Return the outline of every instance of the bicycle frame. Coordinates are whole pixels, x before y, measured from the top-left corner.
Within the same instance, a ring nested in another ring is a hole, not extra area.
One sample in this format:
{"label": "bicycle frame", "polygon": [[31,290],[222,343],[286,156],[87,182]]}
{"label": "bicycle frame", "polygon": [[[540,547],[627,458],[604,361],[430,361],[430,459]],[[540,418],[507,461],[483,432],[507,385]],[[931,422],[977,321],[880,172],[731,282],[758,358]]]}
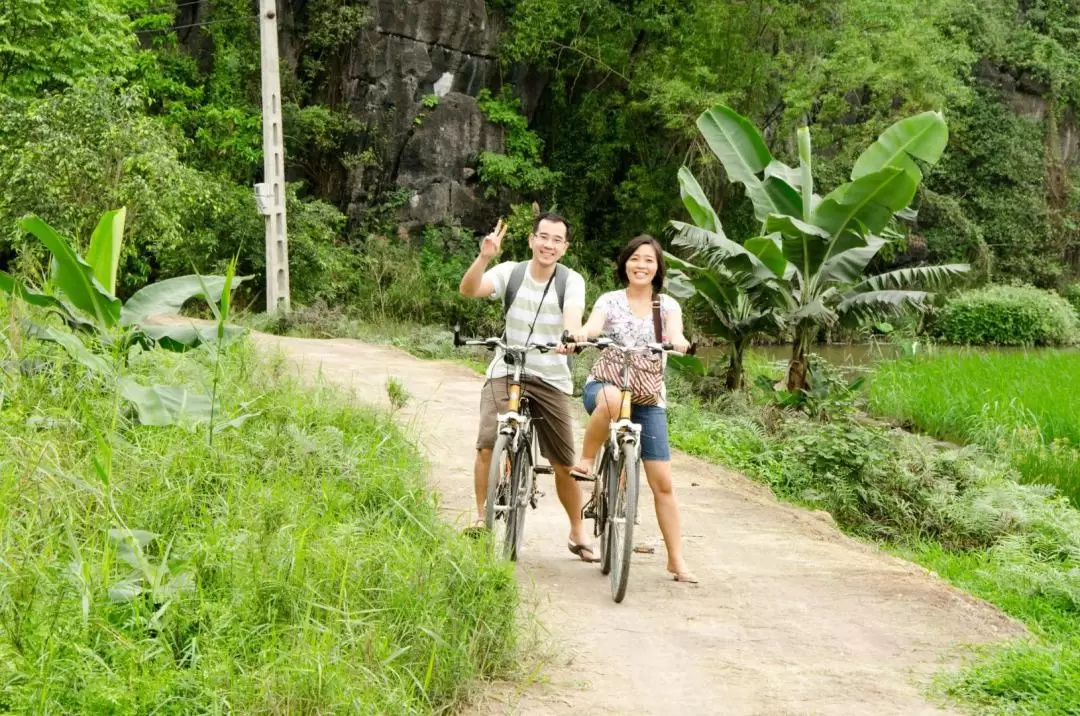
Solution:
{"label": "bicycle frame", "polygon": [[454,335],[454,345],[458,347],[465,346],[482,346],[491,350],[502,349],[504,353],[503,358],[512,368],[508,383],[508,401],[506,411],[497,415],[497,434],[511,435],[513,439],[512,446],[516,451],[520,444],[521,435],[529,435],[532,440],[531,448],[534,465],[537,457],[535,435],[532,429],[532,417],[524,408],[527,404],[527,396],[522,395],[522,378],[526,354],[531,351],[545,352],[554,348],[556,344],[532,344],[525,346],[509,345],[500,338],[490,338],[479,340],[466,340],[461,338],[459,327],[455,326]]}

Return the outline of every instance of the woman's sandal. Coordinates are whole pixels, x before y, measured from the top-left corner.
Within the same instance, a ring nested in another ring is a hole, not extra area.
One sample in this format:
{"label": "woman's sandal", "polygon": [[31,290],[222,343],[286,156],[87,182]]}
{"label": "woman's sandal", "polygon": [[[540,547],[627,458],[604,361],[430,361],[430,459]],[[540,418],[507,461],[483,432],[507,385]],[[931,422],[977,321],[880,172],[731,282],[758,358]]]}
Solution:
{"label": "woman's sandal", "polygon": [[[591,563],[595,563],[601,560],[596,556],[597,550],[595,546],[576,544],[573,542],[568,540],[567,544],[569,551],[580,558],[584,562]],[[592,555],[592,557],[586,557],[585,553]]]}
{"label": "woman's sandal", "polygon": [[698,579],[692,572],[679,572],[677,573],[673,573],[673,580],[677,582],[681,582],[695,584],[699,583]]}

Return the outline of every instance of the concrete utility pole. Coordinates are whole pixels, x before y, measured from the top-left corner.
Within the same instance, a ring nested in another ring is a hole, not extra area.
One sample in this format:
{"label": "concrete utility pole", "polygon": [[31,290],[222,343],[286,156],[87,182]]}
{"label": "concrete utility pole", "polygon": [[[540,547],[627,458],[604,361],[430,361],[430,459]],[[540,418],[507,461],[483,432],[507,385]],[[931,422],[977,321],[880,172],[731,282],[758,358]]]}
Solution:
{"label": "concrete utility pole", "polygon": [[264,181],[255,187],[257,203],[260,211],[265,217],[266,267],[266,309],[268,314],[287,313],[290,308],[290,299],[285,190],[283,136],[281,115],[279,61],[276,0],[260,0],[260,37],[264,164]]}

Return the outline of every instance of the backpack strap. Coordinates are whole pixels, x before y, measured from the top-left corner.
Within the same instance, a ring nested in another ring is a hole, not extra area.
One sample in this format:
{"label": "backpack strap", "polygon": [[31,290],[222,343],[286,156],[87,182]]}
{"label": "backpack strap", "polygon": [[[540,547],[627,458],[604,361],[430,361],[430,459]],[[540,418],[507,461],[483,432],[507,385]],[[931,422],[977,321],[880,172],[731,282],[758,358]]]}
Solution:
{"label": "backpack strap", "polygon": [[[503,299],[503,305],[504,315],[508,312],[524,279],[529,262],[525,261],[515,265],[508,280]],[[561,264],[556,264],[553,284],[561,311],[564,307],[565,296],[570,270]]]}
{"label": "backpack strap", "polygon": [[508,312],[510,307],[515,299],[528,267],[527,261],[515,265],[508,280],[506,288],[504,292],[503,303],[504,315]]}
{"label": "backpack strap", "polygon": [[555,273],[554,284],[559,306],[561,312],[564,308],[565,293],[567,286],[570,270],[562,264],[557,264]]}

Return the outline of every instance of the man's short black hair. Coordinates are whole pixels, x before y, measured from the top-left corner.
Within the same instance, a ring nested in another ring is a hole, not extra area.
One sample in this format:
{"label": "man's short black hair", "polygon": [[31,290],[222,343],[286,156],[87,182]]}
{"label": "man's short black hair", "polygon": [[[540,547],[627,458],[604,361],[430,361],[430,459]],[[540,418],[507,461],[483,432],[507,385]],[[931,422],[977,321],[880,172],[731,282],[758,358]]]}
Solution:
{"label": "man's short black hair", "polygon": [[561,223],[566,227],[566,240],[569,241],[571,234],[571,227],[567,219],[557,213],[551,212],[543,212],[536,217],[533,223],[532,232],[535,236],[539,228],[540,223],[545,220],[550,222]]}

